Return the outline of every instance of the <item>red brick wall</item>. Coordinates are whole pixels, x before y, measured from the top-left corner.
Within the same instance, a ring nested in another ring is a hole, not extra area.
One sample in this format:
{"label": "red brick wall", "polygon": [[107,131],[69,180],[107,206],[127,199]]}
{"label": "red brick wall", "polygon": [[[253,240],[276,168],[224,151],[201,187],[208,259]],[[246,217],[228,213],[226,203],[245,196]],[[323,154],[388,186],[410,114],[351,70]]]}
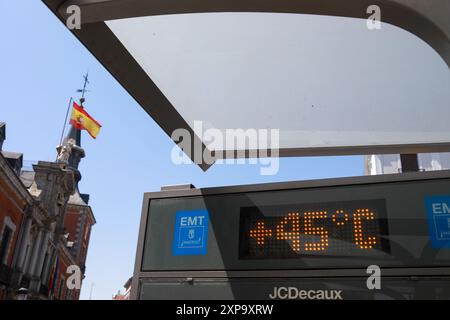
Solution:
{"label": "red brick wall", "polygon": [[[87,213],[88,208],[83,208],[76,206],[71,206],[69,205],[66,211],[64,224],[66,229],[69,234],[68,241],[76,241],[78,244],[79,254],[76,258],[76,262],[80,268],[85,266],[87,253],[89,244],[91,231],[91,227],[94,222],[91,216]],[[78,235],[76,229],[78,224],[82,219],[82,215],[87,214],[87,220],[82,229]],[[74,290],[71,295],[71,299],[78,300],[80,292],[79,290]],[[82,213],[78,210],[82,210],[85,212]],[[67,280],[68,276],[65,277]]]}
{"label": "red brick wall", "polygon": [[[84,266],[86,261],[86,257],[89,245],[91,229],[93,223],[92,218],[88,214],[87,220],[82,229],[79,233],[79,239],[76,239],[76,228],[79,221],[81,221],[81,213],[78,211],[79,207],[74,207],[68,206],[66,213],[65,220],[65,227],[69,234],[69,241],[77,241],[80,249],[80,254],[77,258],[77,262],[80,266]],[[88,210],[87,208],[82,210]],[[86,212],[82,214],[87,214]]]}
{"label": "red brick wall", "polygon": [[[56,299],[61,300],[78,300],[79,298],[80,291],[75,289],[69,290],[67,286],[67,280],[72,275],[67,273],[67,269],[71,264],[70,260],[63,254],[60,254],[59,259],[59,272],[56,286],[54,291]],[[64,286],[62,292],[60,291],[62,283]],[[63,283],[60,280],[64,279]]]}
{"label": "red brick wall", "polygon": [[[68,277],[66,273],[67,269],[70,264],[62,254],[60,254],[59,257],[59,270],[54,290],[54,295],[55,299],[61,300],[65,300],[67,289],[67,285],[66,285]],[[64,282],[63,283],[60,281],[64,280]],[[62,283],[64,285],[61,287]]]}
{"label": "red brick wall", "polygon": [[73,209],[73,207],[68,207],[66,211],[64,225],[67,231],[68,233],[69,231],[69,236],[68,240],[71,241],[75,241],[76,233],[76,228],[80,217],[79,212]]}
{"label": "red brick wall", "polygon": [[16,226],[16,229],[13,235],[12,240],[10,244],[7,259],[7,265],[11,266],[12,261],[22,221],[23,217],[23,209],[25,205],[25,201],[17,196],[13,191],[6,181],[0,178],[0,232],[3,230],[5,218],[8,216]]}

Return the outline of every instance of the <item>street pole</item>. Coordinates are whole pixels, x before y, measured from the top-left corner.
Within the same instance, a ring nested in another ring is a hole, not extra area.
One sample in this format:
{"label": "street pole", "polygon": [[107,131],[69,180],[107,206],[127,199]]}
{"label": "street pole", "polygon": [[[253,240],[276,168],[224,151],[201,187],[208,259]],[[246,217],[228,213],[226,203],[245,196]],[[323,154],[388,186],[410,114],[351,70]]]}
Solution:
{"label": "street pole", "polygon": [[89,300],[92,300],[92,296],[93,290],[95,283],[93,282],[92,281],[90,291]]}
{"label": "street pole", "polygon": [[417,172],[419,171],[418,154],[400,154],[401,168],[402,172]]}

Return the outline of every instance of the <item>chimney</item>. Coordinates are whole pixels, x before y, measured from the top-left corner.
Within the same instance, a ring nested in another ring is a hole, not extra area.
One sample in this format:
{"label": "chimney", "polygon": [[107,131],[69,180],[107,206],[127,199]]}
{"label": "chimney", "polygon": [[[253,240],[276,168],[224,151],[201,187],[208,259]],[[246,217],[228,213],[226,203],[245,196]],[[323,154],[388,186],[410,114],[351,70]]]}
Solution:
{"label": "chimney", "polygon": [[2,147],[3,143],[6,138],[6,124],[2,122],[0,122],[0,151],[2,151]]}

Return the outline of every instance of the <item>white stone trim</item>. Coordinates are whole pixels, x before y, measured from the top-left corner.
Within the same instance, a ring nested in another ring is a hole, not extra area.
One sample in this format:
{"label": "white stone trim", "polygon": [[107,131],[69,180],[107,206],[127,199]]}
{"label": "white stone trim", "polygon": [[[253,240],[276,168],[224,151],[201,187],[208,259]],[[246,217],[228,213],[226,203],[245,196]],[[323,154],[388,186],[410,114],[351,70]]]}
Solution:
{"label": "white stone trim", "polygon": [[14,234],[16,230],[16,226],[10,217],[11,216],[5,216],[4,221],[3,220],[4,225],[8,226],[13,232]]}

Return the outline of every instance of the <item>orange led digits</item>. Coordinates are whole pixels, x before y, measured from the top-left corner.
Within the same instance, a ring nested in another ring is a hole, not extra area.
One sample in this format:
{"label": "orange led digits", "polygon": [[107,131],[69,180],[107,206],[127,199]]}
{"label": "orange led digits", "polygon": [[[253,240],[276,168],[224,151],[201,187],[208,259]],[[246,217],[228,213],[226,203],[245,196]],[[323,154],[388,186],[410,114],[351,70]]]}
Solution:
{"label": "orange led digits", "polygon": [[266,229],[265,226],[264,222],[260,221],[261,222],[257,222],[257,224],[256,229],[250,230],[250,237],[255,238],[258,245],[263,246],[265,243],[266,238],[271,237],[272,237],[272,230],[270,229]]}
{"label": "orange led digits", "polygon": [[323,219],[327,218],[327,211],[317,211],[313,212],[305,212],[304,215],[304,230],[305,228],[304,235],[320,236],[320,242],[312,243],[305,243],[304,247],[306,251],[322,251],[326,249],[329,245],[328,240],[328,231],[323,227],[314,226],[313,221],[317,219]]}
{"label": "orange led digits", "polygon": [[349,215],[343,210],[336,210],[336,212],[332,214],[332,221],[337,224],[335,225],[342,226],[349,220]]}
{"label": "orange led digits", "polygon": [[377,242],[376,237],[372,236],[368,236],[366,240],[363,237],[363,220],[374,220],[375,218],[374,213],[367,209],[357,209],[353,216],[353,225],[354,239],[355,243],[359,248],[364,249],[372,249],[375,244],[376,246]]}
{"label": "orange led digits", "polygon": [[[296,252],[300,252],[300,215],[297,211],[296,213],[288,213],[287,217],[284,217],[281,221],[276,227],[276,240],[290,240],[292,244],[292,250]],[[291,228],[289,232],[286,227],[286,226],[290,225]]]}
{"label": "orange led digits", "polygon": [[[295,203],[294,200],[278,199],[275,201],[285,201],[288,203],[253,206],[245,206],[240,209],[239,228],[243,234],[239,234],[239,259],[280,259],[291,258],[300,259],[304,256],[310,258],[304,263],[312,262],[311,266],[324,257],[332,257],[338,260],[344,257],[363,257],[370,258],[384,257],[385,253],[391,254],[386,203],[385,199],[361,200],[335,200],[331,202],[308,202],[313,200],[304,199],[302,194],[301,199],[307,203]],[[265,201],[270,202],[268,197]],[[307,192],[304,196],[308,196]]]}

